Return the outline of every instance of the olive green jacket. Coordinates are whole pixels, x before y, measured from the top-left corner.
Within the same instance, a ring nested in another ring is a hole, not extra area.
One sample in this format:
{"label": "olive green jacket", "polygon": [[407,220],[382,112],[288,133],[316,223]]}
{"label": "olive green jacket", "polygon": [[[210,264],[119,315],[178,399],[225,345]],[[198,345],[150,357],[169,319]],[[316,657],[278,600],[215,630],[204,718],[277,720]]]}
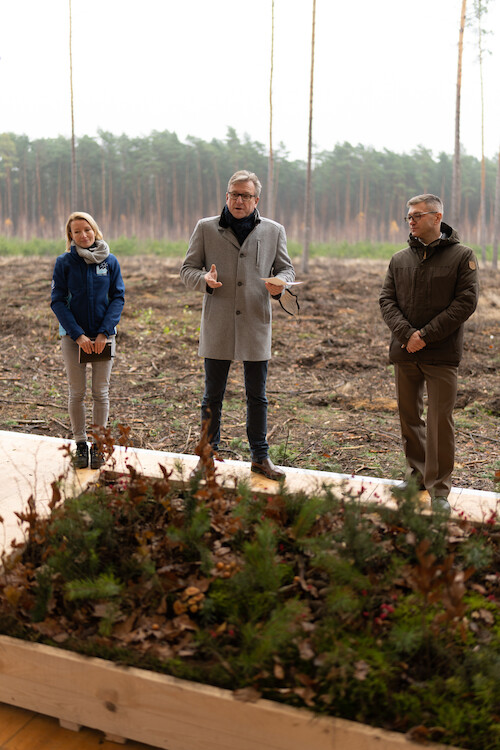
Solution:
{"label": "olive green jacket", "polygon": [[[458,366],[463,352],[464,322],[474,313],[478,298],[478,267],[477,260],[471,248],[461,244],[457,233],[447,224],[441,223],[441,233],[445,236],[426,246],[410,234],[408,247],[396,253],[391,259],[379,300],[382,315],[392,334],[389,353],[391,363],[418,362],[429,364]],[[412,354],[404,348],[409,338],[416,330],[420,331],[426,343],[426,347]]]}

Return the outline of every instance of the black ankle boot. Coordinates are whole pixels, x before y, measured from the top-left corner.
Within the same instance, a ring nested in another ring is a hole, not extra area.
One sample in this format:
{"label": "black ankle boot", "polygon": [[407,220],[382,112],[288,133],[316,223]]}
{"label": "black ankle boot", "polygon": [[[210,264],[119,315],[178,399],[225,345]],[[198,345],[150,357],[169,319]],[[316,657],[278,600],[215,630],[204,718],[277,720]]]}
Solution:
{"label": "black ankle boot", "polygon": [[91,444],[90,457],[90,468],[95,470],[100,468],[104,462],[104,456],[95,443]]}
{"label": "black ankle boot", "polygon": [[86,441],[78,441],[76,445],[76,450],[73,456],[74,465],[76,469],[82,469],[88,467],[89,459],[89,453],[88,446]]}

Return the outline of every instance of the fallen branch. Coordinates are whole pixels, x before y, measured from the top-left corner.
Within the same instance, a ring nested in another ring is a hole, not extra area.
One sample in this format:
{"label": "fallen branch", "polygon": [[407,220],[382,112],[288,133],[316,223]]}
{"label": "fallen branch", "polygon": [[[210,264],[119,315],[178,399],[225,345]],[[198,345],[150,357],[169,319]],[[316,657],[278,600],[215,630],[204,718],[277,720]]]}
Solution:
{"label": "fallen branch", "polygon": [[16,422],[20,425],[38,425],[47,424],[46,420],[44,419],[17,419]]}
{"label": "fallen branch", "polygon": [[61,421],[53,417],[50,417],[49,420],[50,421],[55,423],[67,430],[69,429],[69,425],[65,424]]}
{"label": "fallen branch", "polygon": [[267,436],[268,441],[271,437],[272,437],[277,430],[285,427],[289,422],[294,420],[298,418],[295,417],[290,417],[284,422],[279,422],[273,426],[273,427],[269,432]]}
{"label": "fallen branch", "polygon": [[191,436],[192,427],[190,425],[189,427],[188,434],[183,452],[184,453],[188,452],[187,451]]}
{"label": "fallen branch", "polygon": [[8,404],[16,404],[14,405],[25,404],[34,405],[42,407],[50,407],[60,409],[62,405],[51,403],[43,403],[38,401],[32,400],[14,400],[4,399],[0,398],[0,402]]}
{"label": "fallen branch", "polygon": [[464,435],[468,437],[476,437],[486,441],[497,442],[495,443],[500,443],[500,439],[489,436],[485,436],[475,432],[468,432],[460,430],[457,430],[457,433]]}
{"label": "fallen branch", "polygon": [[271,390],[267,389],[267,394],[290,395],[297,395],[314,394],[324,392],[329,392],[333,391],[337,388],[345,384],[345,380],[343,380],[338,383],[322,388],[317,388],[305,390],[292,390],[288,391],[280,390]]}

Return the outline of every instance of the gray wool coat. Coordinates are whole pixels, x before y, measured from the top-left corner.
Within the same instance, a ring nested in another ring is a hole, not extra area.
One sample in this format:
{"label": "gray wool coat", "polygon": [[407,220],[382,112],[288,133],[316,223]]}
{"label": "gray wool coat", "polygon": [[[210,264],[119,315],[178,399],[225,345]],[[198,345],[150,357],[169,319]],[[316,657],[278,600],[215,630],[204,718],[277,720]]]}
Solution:
{"label": "gray wool coat", "polygon": [[[257,222],[241,247],[232,230],[219,225],[220,216],[201,219],[197,224],[191,237],[187,253],[180,271],[181,278],[187,288],[204,293],[198,354],[205,358],[246,361],[261,361],[271,359],[272,316],[271,299],[262,277],[278,276],[287,282],[293,282],[295,274],[288,252],[284,227],[276,222],[262,217],[257,213]],[[223,285],[213,290],[207,286],[204,277],[212,264],[216,264],[218,279]]]}

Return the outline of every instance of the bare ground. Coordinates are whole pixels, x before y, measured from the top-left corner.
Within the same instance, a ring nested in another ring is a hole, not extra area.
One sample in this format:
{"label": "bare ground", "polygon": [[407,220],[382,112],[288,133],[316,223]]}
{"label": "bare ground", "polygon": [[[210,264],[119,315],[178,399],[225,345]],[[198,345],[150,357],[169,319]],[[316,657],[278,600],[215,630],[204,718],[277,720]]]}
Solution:
{"label": "bare ground", "polygon": [[[313,260],[306,282],[300,289],[301,318],[291,318],[275,305],[273,351],[268,380],[269,434],[274,458],[279,464],[398,479],[404,473],[391,365],[387,356],[389,335],[378,310],[378,295],[387,265],[384,261]],[[111,422],[130,426],[132,446],[193,454],[199,431],[199,408],[203,385],[202,361],[196,354],[202,295],[186,291],[178,276],[180,261],[153,257],[137,257],[120,259],[127,292],[112,380]],[[1,353],[0,368],[0,429],[64,437],[71,437],[66,405],[67,390],[58,337],[58,327],[49,305],[53,258],[0,258]],[[493,476],[500,467],[500,377],[500,273],[487,268],[481,275],[481,296],[478,310],[466,325],[465,355],[459,370],[459,393],[455,413],[457,449],[454,485],[485,490],[500,490]],[[245,413],[241,365],[236,363],[231,370],[223,416],[222,457],[249,459],[245,435]]]}

